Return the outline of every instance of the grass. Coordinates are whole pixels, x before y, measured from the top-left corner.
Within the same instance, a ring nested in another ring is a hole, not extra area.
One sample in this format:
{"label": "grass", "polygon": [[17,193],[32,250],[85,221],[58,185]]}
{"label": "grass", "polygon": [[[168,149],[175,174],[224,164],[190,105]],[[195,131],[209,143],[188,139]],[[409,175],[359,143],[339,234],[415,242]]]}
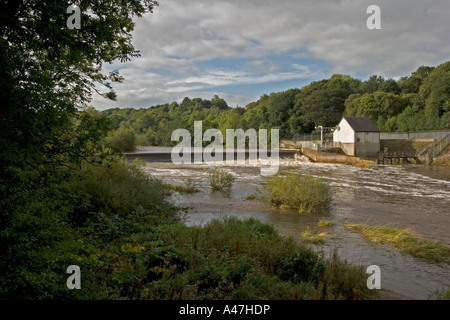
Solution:
{"label": "grass", "polygon": [[323,219],[319,220],[317,225],[320,227],[330,227],[334,225],[334,221],[331,219]]}
{"label": "grass", "polygon": [[450,156],[449,154],[434,158],[432,164],[435,165],[446,166],[450,166]]}
{"label": "grass", "polygon": [[323,213],[328,211],[331,205],[332,197],[331,189],[328,184],[320,178],[316,178],[309,174],[295,173],[287,173],[285,174],[278,174],[269,178],[262,191],[258,190],[258,199],[271,205],[276,208],[282,209],[295,210],[300,213],[310,214],[311,213]]}
{"label": "grass", "polygon": [[200,190],[195,182],[194,182],[190,179],[188,179],[185,185],[175,184],[170,184],[169,187],[171,190],[182,193],[195,193],[200,191]]}
{"label": "grass", "polygon": [[169,224],[160,229],[159,246],[147,246],[147,250],[136,254],[144,256],[154,255],[161,251],[166,252],[170,248],[169,254],[158,254],[167,262],[158,264],[156,281],[145,285],[135,292],[143,299],[234,299],[238,300],[283,299],[367,299],[375,297],[375,293],[366,286],[366,275],[363,268],[349,265],[337,259],[327,260],[319,253],[299,244],[292,238],[282,237],[274,228],[255,219],[240,220],[236,218],[228,218],[221,220],[214,220],[204,227],[190,227],[180,224]]}
{"label": "grass", "polygon": [[431,295],[430,299],[437,300],[450,300],[450,288],[446,289],[437,290]]}
{"label": "grass", "polygon": [[153,218],[142,211],[138,211],[124,219],[116,219],[107,223],[108,227],[121,231],[120,235],[104,241],[104,233],[110,234],[104,221],[100,221],[102,228],[95,228],[96,243],[102,242],[101,246],[86,249],[79,262],[84,268],[85,283],[84,292],[92,292],[97,299],[206,300],[221,300],[225,299],[240,300],[353,299],[370,299],[378,297],[375,291],[367,289],[365,268],[350,265],[334,257],[330,260],[325,259],[322,253],[318,253],[300,244],[293,238],[283,237],[271,226],[254,219],[241,220],[235,217],[212,221],[203,227],[190,227],[178,222],[151,221]]}
{"label": "grass", "polygon": [[377,165],[376,161],[370,160],[359,160],[355,165],[356,167],[365,168],[371,168]]}
{"label": "grass", "polygon": [[441,262],[450,263],[450,247],[441,241],[436,241],[424,240],[417,234],[412,231],[393,228],[388,226],[377,227],[360,224],[347,224],[344,226],[348,229],[360,232],[364,237],[373,242],[391,245],[398,250],[409,254],[413,256],[436,262]]}
{"label": "grass", "polygon": [[226,189],[230,190],[235,179],[233,175],[230,173],[224,170],[220,169],[214,169],[209,172],[210,187],[211,186],[212,191],[217,191]]}
{"label": "grass", "polygon": [[319,244],[323,244],[327,241],[326,240],[327,233],[325,232],[314,233],[311,229],[307,229],[301,234],[301,238],[302,242],[308,243]]}

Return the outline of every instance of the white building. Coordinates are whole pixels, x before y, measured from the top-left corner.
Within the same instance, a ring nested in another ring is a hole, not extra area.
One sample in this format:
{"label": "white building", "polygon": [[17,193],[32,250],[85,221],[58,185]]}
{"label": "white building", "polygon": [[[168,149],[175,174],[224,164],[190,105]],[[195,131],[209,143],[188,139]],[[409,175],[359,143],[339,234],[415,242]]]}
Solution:
{"label": "white building", "polygon": [[372,157],[377,155],[380,150],[380,131],[374,122],[369,117],[344,117],[333,132],[333,142],[340,142],[342,150],[349,156],[366,157]]}

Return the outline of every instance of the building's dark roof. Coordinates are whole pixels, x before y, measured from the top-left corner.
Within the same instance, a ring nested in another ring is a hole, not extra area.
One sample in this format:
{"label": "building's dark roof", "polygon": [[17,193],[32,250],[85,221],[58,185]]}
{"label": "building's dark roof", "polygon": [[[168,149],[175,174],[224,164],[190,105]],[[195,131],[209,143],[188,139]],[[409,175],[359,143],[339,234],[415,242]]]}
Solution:
{"label": "building's dark roof", "polygon": [[368,117],[344,117],[344,118],[349,124],[355,132],[380,132],[380,131],[374,122]]}

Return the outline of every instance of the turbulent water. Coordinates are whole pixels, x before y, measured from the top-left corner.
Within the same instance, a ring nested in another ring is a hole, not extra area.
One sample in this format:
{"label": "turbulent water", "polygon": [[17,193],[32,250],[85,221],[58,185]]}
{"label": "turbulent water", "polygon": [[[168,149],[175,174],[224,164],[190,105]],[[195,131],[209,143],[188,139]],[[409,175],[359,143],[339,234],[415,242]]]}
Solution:
{"label": "turbulent water", "polygon": [[232,215],[243,219],[253,217],[272,225],[282,234],[300,239],[301,233],[308,228],[318,231],[317,221],[325,218],[334,220],[334,226],[327,228],[328,237],[325,245],[313,246],[315,250],[324,251],[326,256],[337,250],[340,257],[354,264],[365,266],[378,265],[381,270],[381,287],[409,299],[426,299],[436,290],[450,287],[450,266],[445,263],[432,263],[397,251],[386,245],[370,243],[359,234],[345,229],[343,224],[352,223],[360,223],[376,226],[387,225],[398,228],[409,228],[427,239],[441,240],[450,245],[450,168],[414,165],[402,166],[376,166],[368,168],[361,168],[347,165],[299,162],[292,160],[281,160],[280,170],[308,172],[314,176],[320,176],[329,182],[333,191],[333,205],[329,214],[317,215],[300,215],[294,212],[275,212],[269,208],[246,198],[264,183],[264,177],[260,175],[260,167],[252,165],[223,167],[234,174],[236,180],[230,192],[211,192],[209,187],[208,170],[214,165],[208,164],[186,165],[178,166],[168,163],[147,163],[147,171],[168,183],[184,184],[190,179],[198,184],[201,191],[193,194],[174,193],[171,198],[177,205],[190,208],[186,217],[186,225],[203,225],[214,219]]}

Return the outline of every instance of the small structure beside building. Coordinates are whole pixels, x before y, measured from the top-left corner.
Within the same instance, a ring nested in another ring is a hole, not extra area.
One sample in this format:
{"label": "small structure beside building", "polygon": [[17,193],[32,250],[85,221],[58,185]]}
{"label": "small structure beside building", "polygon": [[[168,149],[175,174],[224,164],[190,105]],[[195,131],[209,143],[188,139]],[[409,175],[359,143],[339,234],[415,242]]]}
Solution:
{"label": "small structure beside building", "polygon": [[333,139],[334,143],[339,142],[344,153],[349,156],[364,157],[376,157],[380,150],[380,131],[374,122],[369,117],[344,117],[333,132]]}

